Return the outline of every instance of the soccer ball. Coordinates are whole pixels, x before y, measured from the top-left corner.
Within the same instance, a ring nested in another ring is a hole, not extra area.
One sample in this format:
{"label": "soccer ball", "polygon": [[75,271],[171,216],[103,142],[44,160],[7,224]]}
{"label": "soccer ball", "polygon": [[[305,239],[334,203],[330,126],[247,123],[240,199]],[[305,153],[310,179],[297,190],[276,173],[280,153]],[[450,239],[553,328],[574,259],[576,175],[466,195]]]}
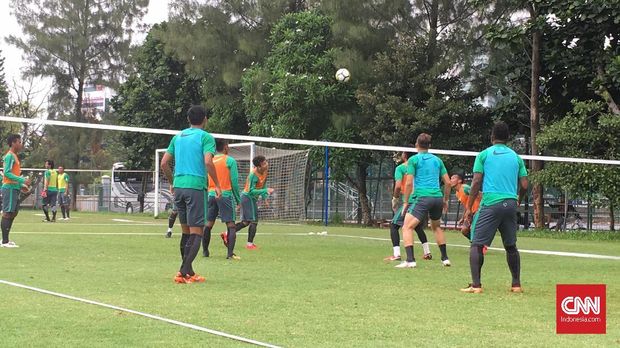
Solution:
{"label": "soccer ball", "polygon": [[350,73],[347,69],[343,68],[339,68],[341,69],[338,69],[335,75],[336,80],[340,82],[347,82],[350,78]]}

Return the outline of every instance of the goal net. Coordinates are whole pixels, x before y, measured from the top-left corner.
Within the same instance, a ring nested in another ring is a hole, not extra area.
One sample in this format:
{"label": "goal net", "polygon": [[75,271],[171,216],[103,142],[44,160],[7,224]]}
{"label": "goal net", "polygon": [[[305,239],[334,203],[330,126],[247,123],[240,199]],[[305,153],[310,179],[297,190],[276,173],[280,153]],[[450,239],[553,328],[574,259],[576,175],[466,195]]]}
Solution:
{"label": "goal net", "polygon": [[[241,192],[244,188],[248,175],[253,168],[252,160],[255,156],[262,155],[267,159],[269,166],[266,186],[274,189],[273,194],[269,195],[267,199],[258,199],[258,216],[260,220],[283,221],[298,221],[305,220],[305,185],[308,161],[308,150],[290,150],[265,147],[249,142],[229,144],[229,155],[237,161],[239,176],[239,187]],[[155,192],[155,197],[168,200],[164,202],[156,202],[154,213],[156,217],[161,211],[162,207],[169,209],[172,205],[173,197],[170,193],[170,185],[160,169],[161,160],[166,149],[156,149],[155,172],[156,183]]]}

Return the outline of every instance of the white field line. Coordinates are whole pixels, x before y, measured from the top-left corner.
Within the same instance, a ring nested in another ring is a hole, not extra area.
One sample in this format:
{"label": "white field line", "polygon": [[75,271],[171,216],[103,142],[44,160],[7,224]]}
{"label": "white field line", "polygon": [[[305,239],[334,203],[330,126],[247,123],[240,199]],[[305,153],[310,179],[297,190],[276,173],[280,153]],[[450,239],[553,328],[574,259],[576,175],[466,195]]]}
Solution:
{"label": "white field line", "polygon": [[196,325],[183,322],[133,310],[113,305],[107,304],[73,296],[42,289],[8,281],[0,280],[0,283],[11,286],[29,290],[70,300],[102,307],[119,311],[125,312],[144,317],[165,322],[171,324],[183,327],[208,333],[214,335],[258,346],[267,347],[279,348],[278,346],[230,334]]}
{"label": "white field line", "polygon": [[[519,253],[571,257],[597,259],[614,260],[620,260],[620,256],[616,256],[595,254],[568,252],[540,250],[519,249]],[[54,235],[124,235],[149,236],[161,236],[163,233],[135,233],[129,232],[125,233],[107,232],[10,232],[13,234],[39,234],[43,235],[47,234]],[[391,241],[387,238],[361,236],[332,234],[320,235],[319,232],[310,232],[308,233],[259,233],[262,235],[271,235],[302,236],[333,237],[358,239],[380,241]],[[451,244],[446,244],[452,247],[469,248],[469,245]],[[504,251],[504,248],[489,247],[488,250]],[[240,232],[239,235],[244,235],[244,232]],[[129,225],[132,226],[144,226],[142,225]]]}
{"label": "white field line", "polygon": [[[598,259],[616,260],[620,260],[620,256],[601,255],[593,254],[555,251],[537,250],[519,249],[519,253],[524,253],[544,255],[562,256],[569,257],[587,258]],[[372,240],[389,241],[391,240],[387,238],[369,237],[362,236],[342,235],[328,234],[327,237],[333,237],[352,238]],[[470,245],[448,244],[448,245],[453,247],[470,248]],[[504,248],[489,247],[488,250],[504,251]]]}

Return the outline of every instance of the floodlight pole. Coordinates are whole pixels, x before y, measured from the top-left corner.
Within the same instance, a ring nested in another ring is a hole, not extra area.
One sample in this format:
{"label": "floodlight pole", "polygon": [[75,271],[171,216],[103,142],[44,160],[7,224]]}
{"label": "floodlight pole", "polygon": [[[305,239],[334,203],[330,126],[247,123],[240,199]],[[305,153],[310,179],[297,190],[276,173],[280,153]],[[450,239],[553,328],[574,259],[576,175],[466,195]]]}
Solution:
{"label": "floodlight pole", "polygon": [[329,217],[329,147],[325,147],[324,182],[324,193],[323,198],[324,202],[324,225],[327,226]]}

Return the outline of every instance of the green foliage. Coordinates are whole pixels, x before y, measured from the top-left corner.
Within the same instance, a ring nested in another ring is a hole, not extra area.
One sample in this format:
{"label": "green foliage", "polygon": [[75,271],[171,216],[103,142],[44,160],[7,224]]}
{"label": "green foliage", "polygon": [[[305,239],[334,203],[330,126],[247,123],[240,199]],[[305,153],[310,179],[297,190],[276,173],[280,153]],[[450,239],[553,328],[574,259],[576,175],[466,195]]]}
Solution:
{"label": "green foliage", "polygon": [[[584,102],[574,101],[573,110],[562,119],[543,128],[538,140],[539,145],[545,154],[604,159],[618,159],[620,144],[620,121],[616,115],[607,112],[605,105],[601,102],[588,101]],[[547,163],[544,170],[534,176],[534,180],[567,190],[572,194],[587,198],[591,194],[600,194],[608,198],[615,207],[620,206],[620,172],[616,166],[607,166],[591,164],[563,163]]]}
{"label": "green foliage", "polygon": [[4,65],[5,58],[2,56],[2,52],[0,49],[0,114],[4,114],[8,111],[9,103],[9,93],[5,78]]}
{"label": "green foliage", "polygon": [[118,0],[85,2],[81,0],[11,0],[13,14],[24,33],[24,37],[10,36],[7,41],[21,49],[30,60],[27,73],[31,75],[53,77],[57,83],[63,83],[62,87],[71,88],[76,92],[81,91],[83,84],[89,81],[104,83],[109,86],[114,86],[118,81],[119,75],[124,69],[125,59],[128,55],[133,30],[132,24],[144,15],[149,0]]}
{"label": "green foliage", "polygon": [[312,11],[285,15],[275,26],[269,41],[273,48],[264,63],[253,66],[244,75],[242,82],[244,95],[244,102],[252,134],[295,138],[318,139],[327,128],[332,114],[345,111],[353,104],[353,91],[351,85],[343,83],[337,83],[333,77],[336,70],[333,61],[333,51],[330,47],[331,41],[330,21],[328,17]]}
{"label": "green foliage", "polygon": [[[166,31],[166,24],[154,26],[147,36],[145,41],[136,51],[133,64],[135,68],[118,90],[118,95],[111,101],[120,125],[172,129],[181,129],[187,126],[186,112],[191,105],[200,102],[202,80],[186,73],[184,64],[165,52],[164,44],[159,37]],[[122,145],[124,158],[121,160],[127,162],[129,168],[146,169],[153,168],[153,156],[155,149],[167,147],[170,139],[159,135],[144,134],[138,137],[130,132],[120,135],[119,141]]]}
{"label": "green foliage", "polygon": [[[392,42],[390,53],[380,54],[373,67],[373,84],[361,86],[357,93],[357,98],[363,112],[369,118],[369,126],[364,128],[362,132],[364,139],[376,139],[375,142],[400,146],[413,145],[418,134],[425,132],[433,135],[433,147],[467,150],[479,150],[487,144],[491,121],[489,112],[478,103],[476,91],[468,90],[459,76],[451,73],[448,62],[430,67],[426,64],[426,53],[424,49],[427,44],[423,38],[403,37]],[[453,164],[470,167],[470,163],[459,163],[453,160]]]}
{"label": "green foliage", "polygon": [[190,73],[204,78],[206,82],[203,86],[203,94],[204,104],[212,109],[215,116],[209,123],[209,130],[216,132],[238,134],[247,134],[249,128],[244,107],[241,86],[241,77],[245,70],[257,62],[262,62],[269,49],[267,42],[271,29],[283,14],[296,9],[295,3],[288,0],[260,0],[256,1],[242,0],[213,1],[203,4],[189,0],[177,0],[172,2],[173,11],[170,17],[169,29],[162,36],[167,52],[186,64],[186,68]]}
{"label": "green foliage", "polygon": [[[84,87],[86,83],[100,83],[110,87],[115,87],[126,67],[135,21],[139,21],[145,13],[149,0],[119,0],[97,1],[69,0],[11,0],[12,12],[21,28],[23,36],[10,35],[6,41],[22,50],[29,64],[25,75],[51,77],[54,81],[54,92],[50,114],[51,118],[81,122],[100,122],[97,118],[82,112],[82,102]],[[61,154],[65,168],[90,168],[94,165],[107,165],[110,159],[102,149],[103,135],[99,132],[82,132],[78,130],[63,130],[50,130],[45,139],[47,152],[38,154],[43,158],[49,158]],[[74,196],[77,185],[73,185]]]}

